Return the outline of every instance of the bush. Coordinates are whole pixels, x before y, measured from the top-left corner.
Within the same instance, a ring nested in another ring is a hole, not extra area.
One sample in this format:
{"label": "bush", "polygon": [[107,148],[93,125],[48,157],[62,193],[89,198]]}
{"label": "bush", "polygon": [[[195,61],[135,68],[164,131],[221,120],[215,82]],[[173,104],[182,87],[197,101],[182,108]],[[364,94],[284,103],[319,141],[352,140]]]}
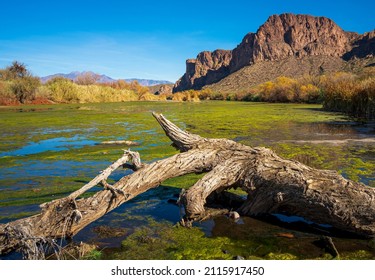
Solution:
{"label": "bush", "polygon": [[25,103],[31,101],[35,98],[35,94],[37,89],[40,85],[40,81],[38,77],[33,77],[24,64],[17,61],[14,61],[11,65],[5,68],[0,70],[0,79],[1,83],[0,88],[0,99],[2,104],[10,104]]}
{"label": "bush", "polygon": [[94,84],[99,80],[100,76],[97,74],[95,74],[90,72],[87,72],[83,73],[77,77],[75,82],[80,85],[90,85]]}
{"label": "bush", "polygon": [[226,100],[227,94],[225,93],[217,92],[213,92],[211,95],[210,99],[215,100]]}
{"label": "bush", "polygon": [[133,101],[138,100],[138,96],[132,91],[128,89],[115,89],[110,86],[106,85],[101,85],[97,84],[93,85],[79,85],[74,83],[68,79],[59,77],[52,80],[47,83],[41,93],[45,96],[48,95],[50,99],[56,102],[61,103],[89,103],[110,102],[114,102]]}
{"label": "bush", "polygon": [[370,75],[366,76],[357,76],[353,74],[345,73],[338,73],[325,77],[322,89],[324,96],[324,100],[323,105],[325,109],[330,110],[343,112],[356,117],[368,119],[375,119],[375,77]]}
{"label": "bush", "polygon": [[19,102],[11,89],[11,82],[7,81],[1,81],[0,79],[0,105],[18,105],[19,103]]}
{"label": "bush", "polygon": [[79,100],[76,90],[78,86],[74,84],[71,80],[65,78],[59,77],[57,77],[47,82],[46,87],[47,87],[47,91],[50,93],[49,98],[54,101],[60,103],[71,103],[78,102]]}
{"label": "bush", "polygon": [[260,99],[264,101],[275,102],[294,102],[297,100],[298,90],[298,84],[296,80],[286,77],[279,77],[274,81],[270,81],[260,85],[258,87],[260,94]]}
{"label": "bush", "polygon": [[0,71],[0,78],[3,80],[12,80],[20,78],[23,78],[31,75],[27,68],[26,69],[26,65],[17,61],[13,61],[11,65]]}
{"label": "bush", "polygon": [[[188,91],[179,92],[172,94],[172,95],[171,99],[174,101],[183,101],[196,102],[200,101],[199,94],[201,92],[194,90],[186,90]],[[167,99],[170,99],[168,96]]]}
{"label": "bush", "polygon": [[201,90],[198,92],[198,98],[201,100],[205,100],[210,99],[212,94],[213,94],[213,92],[210,88],[206,88]]}
{"label": "bush", "polygon": [[20,78],[16,79],[12,82],[11,89],[17,100],[21,103],[25,103],[34,99],[37,88],[40,86],[40,82],[39,78],[34,77],[30,76]]}

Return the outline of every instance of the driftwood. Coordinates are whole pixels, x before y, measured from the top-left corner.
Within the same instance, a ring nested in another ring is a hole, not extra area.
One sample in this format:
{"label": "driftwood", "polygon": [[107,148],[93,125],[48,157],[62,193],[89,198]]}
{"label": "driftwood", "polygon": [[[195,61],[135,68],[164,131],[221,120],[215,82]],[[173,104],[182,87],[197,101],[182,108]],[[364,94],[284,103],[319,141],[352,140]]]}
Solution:
{"label": "driftwood", "polygon": [[138,142],[127,140],[118,140],[116,141],[104,141],[99,143],[99,144],[104,145],[117,145],[134,146],[138,146],[139,144]]}
{"label": "driftwood", "polygon": [[[241,215],[250,215],[254,216],[273,213],[284,213],[290,215],[297,215],[319,224],[328,224],[339,229],[367,237],[375,235],[375,190],[363,184],[347,180],[334,171],[314,169],[296,161],[281,158],[269,149],[261,147],[252,148],[226,139],[209,139],[183,131],[163,116],[153,113],[154,116],[174,145],[182,153],[148,164],[142,164],[138,153],[126,150],[124,155],[87,184],[67,197],[49,202],[41,205],[41,213],[27,218],[0,225],[0,255],[17,249],[25,251],[28,258],[43,258],[37,251],[47,245],[54,246],[56,238],[68,238],[73,236],[83,228],[123,203],[144,192],[161,184],[164,180],[190,173],[207,173],[191,187],[182,193],[179,201],[184,205],[186,214],[183,221],[187,225],[210,216],[206,211],[205,204],[210,195],[221,193],[230,188],[240,188],[248,193],[247,198],[237,210]],[[111,172],[120,167],[128,167],[135,171],[131,174],[123,177],[113,185],[109,185],[106,181]],[[79,198],[82,194],[98,184],[103,185],[104,189],[87,198]]]}

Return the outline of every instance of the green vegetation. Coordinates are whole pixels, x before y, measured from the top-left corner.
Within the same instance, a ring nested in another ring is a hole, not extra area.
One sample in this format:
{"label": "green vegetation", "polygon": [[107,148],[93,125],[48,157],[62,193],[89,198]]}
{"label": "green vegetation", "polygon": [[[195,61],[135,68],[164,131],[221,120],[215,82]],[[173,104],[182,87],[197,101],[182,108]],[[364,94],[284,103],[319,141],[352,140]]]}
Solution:
{"label": "green vegetation", "polygon": [[[166,222],[158,222],[150,218],[146,218],[143,226],[139,227],[122,241],[121,248],[104,250],[100,254],[99,259],[108,259],[137,260],[148,259],[197,260],[228,260],[240,258],[251,260],[285,260],[308,259],[374,259],[374,255],[368,248],[367,241],[360,241],[360,245],[367,249],[360,249],[348,250],[348,240],[337,238],[333,239],[341,255],[335,258],[324,250],[312,244],[320,238],[312,234],[292,232],[298,236],[288,239],[277,236],[277,227],[249,218],[245,218],[244,225],[238,225],[224,217],[215,221],[216,227],[223,227],[214,229],[214,236],[207,237],[198,224],[192,228],[186,228]],[[253,229],[249,226],[258,226]]]}
{"label": "green vegetation", "polygon": [[131,235],[122,242],[122,247],[120,251],[115,253],[111,258],[120,259],[177,259],[200,260],[231,259],[231,255],[223,253],[225,245],[230,243],[229,239],[224,237],[210,238],[205,237],[203,232],[198,228],[193,228],[189,229],[178,226],[174,226],[169,223],[158,223],[151,220],[147,227],[140,227]]}
{"label": "green vegetation", "polygon": [[100,260],[102,257],[102,252],[98,250],[95,249],[89,252],[85,255],[84,256],[82,259],[87,260]]}

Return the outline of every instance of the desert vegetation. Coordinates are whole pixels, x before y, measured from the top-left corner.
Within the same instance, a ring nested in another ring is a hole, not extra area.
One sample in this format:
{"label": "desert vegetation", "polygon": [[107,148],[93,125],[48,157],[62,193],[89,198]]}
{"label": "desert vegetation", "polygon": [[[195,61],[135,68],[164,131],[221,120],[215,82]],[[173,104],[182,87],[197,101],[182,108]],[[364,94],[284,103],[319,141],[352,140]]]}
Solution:
{"label": "desert vegetation", "polygon": [[329,79],[325,79],[323,83],[324,96],[323,107],[328,110],[344,112],[353,116],[365,119],[375,119],[375,69],[370,69],[359,75],[355,75],[347,73],[337,73],[330,76]]}
{"label": "desert vegetation", "polygon": [[24,64],[17,61],[15,61],[9,66],[4,69],[0,69],[0,104],[10,104],[25,103],[34,99],[35,99],[36,92],[40,84],[39,78],[33,76],[29,71]]}
{"label": "desert vegetation", "polygon": [[57,77],[49,81],[44,85],[38,88],[37,95],[38,98],[47,99],[57,103],[83,103],[114,102],[118,102],[138,100],[137,94],[133,91],[128,89],[116,89],[109,86],[92,83],[88,84],[77,84],[66,78]]}
{"label": "desert vegetation", "polygon": [[149,89],[141,85],[136,81],[129,83],[121,80],[111,83],[98,83],[98,77],[90,73],[85,73],[80,76],[74,81],[61,77],[54,78],[45,84],[41,84],[40,79],[32,75],[25,64],[15,61],[10,66],[0,70],[0,105],[38,104],[51,103],[87,103],[110,102],[118,102],[144,100],[161,100],[165,97],[157,97],[150,93]]}
{"label": "desert vegetation", "polygon": [[331,111],[335,111],[342,112],[357,118],[366,119],[375,119],[375,68],[369,68],[357,74],[346,72],[338,72],[326,75],[308,75],[298,78],[294,78],[281,76],[272,81],[268,81],[247,89],[239,90],[235,92],[221,92],[213,90],[209,87],[206,87],[201,90],[188,90],[176,93],[166,98],[177,101],[221,100],[234,101],[256,101],[276,103],[299,103],[322,104],[324,109]]}
{"label": "desert vegetation", "polygon": [[270,102],[293,103],[308,103],[323,104],[323,108],[327,110],[343,112],[352,116],[365,119],[375,119],[375,68],[369,68],[357,74],[345,72],[338,72],[327,75],[313,76],[307,75],[300,78],[293,78],[281,76],[272,81],[266,82],[245,90],[234,92],[215,92],[208,87],[198,92],[192,91],[185,91],[184,94],[194,95],[202,99],[241,101],[255,101]]}
{"label": "desert vegetation", "polygon": [[308,75],[298,78],[280,76],[274,80],[259,84],[250,88],[231,92],[219,92],[206,87],[201,90],[188,90],[171,94],[156,95],[151,93],[149,88],[141,85],[136,80],[129,83],[123,80],[107,83],[99,83],[97,75],[90,73],[84,73],[74,81],[61,77],[54,78],[45,84],[41,84],[39,78],[32,75],[23,63],[15,61],[9,66],[0,70],[0,105],[14,105],[35,103],[39,104],[50,103],[93,103],[139,101],[163,101],[168,100],[181,102],[185,101],[216,100],[239,101],[251,101],[291,103],[306,103],[323,104],[323,109],[342,112],[358,118],[367,119],[375,119],[375,67],[366,68],[359,73],[340,72],[324,75]]}

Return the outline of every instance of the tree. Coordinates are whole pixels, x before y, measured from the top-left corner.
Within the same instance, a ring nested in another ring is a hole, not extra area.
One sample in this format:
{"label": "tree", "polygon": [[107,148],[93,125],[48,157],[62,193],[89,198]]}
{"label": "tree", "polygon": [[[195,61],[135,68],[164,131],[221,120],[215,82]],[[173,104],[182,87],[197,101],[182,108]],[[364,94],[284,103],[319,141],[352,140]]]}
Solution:
{"label": "tree", "polygon": [[18,102],[23,103],[33,100],[35,97],[36,89],[40,86],[40,82],[39,78],[35,77],[30,73],[25,64],[17,61],[13,61],[11,65],[0,71],[0,77],[4,80],[9,81],[10,89],[15,98]]}
{"label": "tree", "polygon": [[12,79],[23,78],[31,75],[27,68],[25,64],[17,61],[13,61],[11,65],[6,68],[6,72],[7,70],[9,74],[9,79]]}
{"label": "tree", "polygon": [[75,82],[80,85],[89,85],[94,84],[100,79],[100,75],[90,72],[85,72],[83,73],[77,77]]}
{"label": "tree", "polygon": [[20,103],[24,103],[31,100],[35,99],[35,94],[37,89],[40,85],[40,79],[36,77],[28,76],[24,76],[26,77],[19,78],[14,80],[11,86],[11,88],[16,98]]}

